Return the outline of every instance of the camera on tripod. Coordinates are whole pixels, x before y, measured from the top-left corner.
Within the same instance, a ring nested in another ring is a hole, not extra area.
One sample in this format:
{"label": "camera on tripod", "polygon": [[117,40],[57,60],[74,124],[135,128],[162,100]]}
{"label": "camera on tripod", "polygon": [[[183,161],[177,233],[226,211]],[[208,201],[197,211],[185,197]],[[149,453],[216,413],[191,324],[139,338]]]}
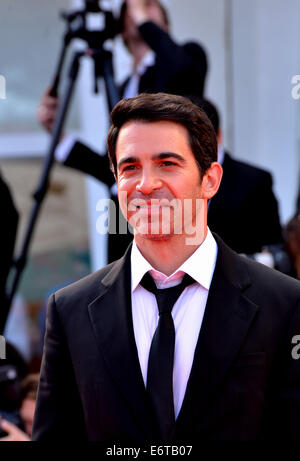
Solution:
{"label": "camera on tripod", "polygon": [[[85,0],[85,6],[81,9],[69,12],[63,11],[60,16],[68,23],[69,31],[66,38],[69,42],[74,38],[79,38],[86,41],[90,48],[99,48],[106,40],[114,38],[120,31],[119,21],[114,16],[112,11],[103,7],[103,2],[96,0]],[[100,19],[98,24],[96,23],[95,18],[96,15],[101,17],[102,21]]]}

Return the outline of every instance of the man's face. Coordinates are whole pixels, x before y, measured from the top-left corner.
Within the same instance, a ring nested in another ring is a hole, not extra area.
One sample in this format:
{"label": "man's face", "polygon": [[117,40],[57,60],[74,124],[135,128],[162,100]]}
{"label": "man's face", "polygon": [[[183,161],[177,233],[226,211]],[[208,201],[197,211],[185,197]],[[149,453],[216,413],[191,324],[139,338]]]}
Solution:
{"label": "man's face", "polygon": [[[200,209],[196,207],[196,202],[202,204],[202,185],[199,170],[189,143],[187,130],[179,124],[166,121],[147,123],[131,121],[122,127],[119,134],[116,147],[117,173],[117,181],[120,206],[122,211],[134,228],[136,237],[156,240],[163,240],[186,235],[187,225],[194,225]],[[177,208],[171,205],[177,203]],[[180,206],[182,213],[178,213]],[[181,226],[182,232],[178,232]],[[137,216],[140,220],[136,221]]]}

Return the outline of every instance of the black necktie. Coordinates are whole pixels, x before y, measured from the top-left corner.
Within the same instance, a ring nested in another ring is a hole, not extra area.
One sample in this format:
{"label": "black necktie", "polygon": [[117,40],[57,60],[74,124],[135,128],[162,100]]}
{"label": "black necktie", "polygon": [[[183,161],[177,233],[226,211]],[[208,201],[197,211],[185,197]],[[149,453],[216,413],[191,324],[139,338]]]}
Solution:
{"label": "black necktie", "polygon": [[171,313],[172,309],[178,298],[186,287],[195,282],[187,273],[179,285],[173,287],[162,289],[158,289],[153,279],[149,273],[146,273],[140,283],[145,288],[156,296],[159,312],[159,318],[158,325],[152,340],[149,356],[147,378],[147,391],[151,401],[157,420],[161,437],[163,441],[167,441],[171,439],[174,428],[175,422],[173,391],[173,372],[175,337],[175,331],[173,319]]}

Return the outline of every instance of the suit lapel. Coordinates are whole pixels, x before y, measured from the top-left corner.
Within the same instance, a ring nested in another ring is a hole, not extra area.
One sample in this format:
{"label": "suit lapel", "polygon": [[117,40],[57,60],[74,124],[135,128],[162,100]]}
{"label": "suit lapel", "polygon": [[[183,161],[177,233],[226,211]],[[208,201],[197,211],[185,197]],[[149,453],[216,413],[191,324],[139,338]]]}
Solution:
{"label": "suit lapel", "polygon": [[131,271],[130,266],[131,244],[124,257],[115,263],[110,271],[102,280],[103,290],[102,294],[89,305],[89,313],[95,336],[108,368],[120,391],[132,409],[135,416],[140,426],[148,436],[152,426],[147,397],[140,367],[134,335],[131,308]]}
{"label": "suit lapel", "polygon": [[195,352],[193,364],[183,404],[177,420],[177,431],[185,431],[185,427],[194,427],[196,422],[200,424],[205,415],[205,410],[209,408],[210,402],[238,353],[241,347],[257,311],[258,307],[242,293],[251,283],[241,259],[227,247],[216,235],[218,245],[218,257],[215,271],[210,289],[203,321]]}

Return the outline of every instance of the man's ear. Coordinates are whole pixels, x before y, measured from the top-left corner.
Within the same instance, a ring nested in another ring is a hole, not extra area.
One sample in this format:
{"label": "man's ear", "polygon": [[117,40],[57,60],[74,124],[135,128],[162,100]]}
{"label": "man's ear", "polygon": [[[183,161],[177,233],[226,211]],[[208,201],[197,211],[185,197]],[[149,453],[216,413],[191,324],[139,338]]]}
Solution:
{"label": "man's ear", "polygon": [[213,162],[209,168],[207,170],[202,180],[202,198],[207,200],[213,197],[218,191],[221,181],[223,173],[223,171],[222,167],[219,163],[215,162]]}

